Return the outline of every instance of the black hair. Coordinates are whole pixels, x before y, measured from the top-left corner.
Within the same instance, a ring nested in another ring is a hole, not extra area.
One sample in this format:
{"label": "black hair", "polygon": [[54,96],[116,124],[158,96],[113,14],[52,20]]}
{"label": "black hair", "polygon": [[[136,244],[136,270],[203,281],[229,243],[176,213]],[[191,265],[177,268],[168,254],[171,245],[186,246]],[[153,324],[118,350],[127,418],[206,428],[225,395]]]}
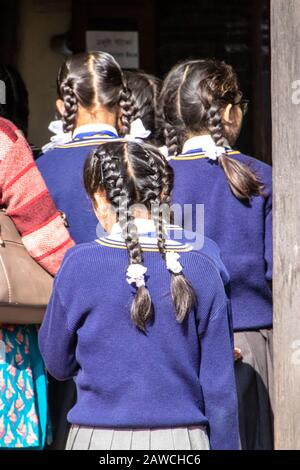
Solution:
{"label": "black hair", "polygon": [[[143,204],[151,214],[156,228],[159,252],[164,260],[166,260],[166,242],[163,217],[163,206],[170,206],[171,193],[173,186],[173,171],[164,157],[157,148],[149,144],[141,144],[134,142],[110,142],[101,145],[86,160],[84,170],[84,182],[87,193],[95,204],[95,194],[100,191],[104,191],[108,200],[116,212],[119,223],[122,229],[124,239],[128,250],[129,264],[143,264],[143,253],[133,215],[131,211],[132,205]],[[171,273],[171,293],[175,308],[177,321],[182,322],[186,316],[193,308],[196,302],[196,298],[193,288],[182,272],[178,274]],[[150,294],[146,286],[138,287],[131,308],[131,316],[134,323],[140,330],[145,331],[146,325],[153,317],[153,308]]]}
{"label": "black hair", "polygon": [[[231,66],[222,61],[212,60],[193,60],[183,62],[173,67],[164,80],[159,100],[160,104],[160,114],[164,127],[165,143],[169,150],[169,155],[175,155],[181,151],[184,140],[190,135],[205,133],[210,133],[216,145],[224,147],[230,140],[235,141],[237,136],[233,125],[230,131],[224,124],[222,117],[222,112],[229,103],[234,106],[240,104],[242,96],[236,74]],[[263,195],[263,186],[257,177],[249,167],[224,153],[217,160],[223,169],[232,193],[240,200],[249,200],[252,196]]]}
{"label": "black hair", "polygon": [[157,142],[158,134],[157,110],[158,96],[160,91],[161,81],[159,78],[141,71],[124,71],[124,76],[128,87],[131,91],[134,104],[132,116],[132,120],[141,119],[145,128],[151,132],[148,141],[154,144]]}
{"label": "black hair", "polygon": [[24,82],[20,74],[16,69],[9,65],[0,65],[0,81],[3,82],[5,90],[5,103],[0,103],[0,116],[13,122],[27,137],[28,127],[29,110],[28,103],[28,93]]}
{"label": "black hair", "polygon": [[64,101],[65,112],[62,118],[65,132],[73,131],[76,125],[78,106],[93,110],[100,105],[111,111],[116,113],[116,128],[119,109],[121,116],[121,126],[118,133],[123,136],[129,132],[132,115],[133,103],[131,98],[131,94],[125,83],[122,70],[114,58],[110,54],[103,52],[93,52],[73,55],[66,60],[59,71],[57,79],[57,89],[59,98]]}

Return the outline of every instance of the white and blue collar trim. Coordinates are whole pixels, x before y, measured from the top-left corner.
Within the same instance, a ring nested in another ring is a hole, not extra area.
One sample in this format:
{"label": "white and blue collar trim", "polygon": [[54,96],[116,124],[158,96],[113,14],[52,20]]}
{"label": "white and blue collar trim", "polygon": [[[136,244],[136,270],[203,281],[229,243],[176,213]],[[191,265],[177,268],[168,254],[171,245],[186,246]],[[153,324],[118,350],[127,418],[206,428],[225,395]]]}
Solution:
{"label": "white and blue collar trim", "polygon": [[217,146],[214,141],[210,134],[205,135],[195,136],[187,140],[184,144],[182,154],[190,154],[198,152],[199,153],[204,153],[206,157],[213,160],[217,160],[219,156],[231,149],[229,146]]}
{"label": "white and blue collar trim", "polygon": [[[146,219],[136,218],[135,222],[139,236],[139,241],[142,247],[143,251],[151,251],[155,252],[158,251],[155,225],[152,219]],[[113,225],[110,235],[97,239],[96,242],[104,246],[116,248],[127,249],[122,234],[122,230],[119,224],[117,223]],[[194,250],[190,244],[180,241],[180,239],[166,239],[166,247],[167,251],[186,252]],[[166,227],[167,231],[178,230],[182,230],[181,227],[174,225],[167,225]]]}
{"label": "white and blue collar trim", "polygon": [[96,123],[94,124],[88,124],[77,127],[73,132],[73,137],[72,135],[73,140],[78,139],[82,139],[94,137],[104,137],[117,138],[119,137],[116,129],[112,126],[107,124]]}

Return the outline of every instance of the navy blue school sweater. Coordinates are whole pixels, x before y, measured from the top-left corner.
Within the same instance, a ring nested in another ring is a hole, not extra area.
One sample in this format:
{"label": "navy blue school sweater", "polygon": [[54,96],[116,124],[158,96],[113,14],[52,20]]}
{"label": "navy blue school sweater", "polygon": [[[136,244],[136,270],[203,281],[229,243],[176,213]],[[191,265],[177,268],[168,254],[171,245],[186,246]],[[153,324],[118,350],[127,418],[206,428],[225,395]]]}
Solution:
{"label": "navy blue school sweater", "polygon": [[146,334],[139,331],[133,324],[130,317],[130,306],[136,290],[134,286],[127,283],[128,254],[123,241],[114,235],[93,242],[79,245],[69,251],[55,280],[53,293],[39,335],[39,346],[47,368],[52,375],[61,381],[76,376],[77,402],[68,415],[69,422],[79,425],[107,428],[157,428],[191,426],[207,426],[212,449],[238,449],[238,430],[237,405],[234,372],[232,334],[229,303],[224,290],[224,283],[229,279],[214,242],[206,241],[202,250],[195,250],[190,242],[168,240],[168,249],[179,253],[184,273],[193,285],[198,299],[198,305],[182,324],[177,323],[170,292],[170,274],[158,251],[154,236],[140,238],[144,253],[144,264],[147,268],[146,281],[154,306],[154,320],[147,328]]}
{"label": "navy blue school sweater", "polygon": [[71,142],[57,146],[53,149],[46,152],[37,159],[37,165],[44,179],[58,210],[64,212],[68,220],[70,234],[76,243],[81,243],[95,240],[96,236],[96,227],[101,228],[95,216],[91,202],[85,191],[83,183],[83,167],[86,159],[90,152],[100,144],[110,139],[114,139],[118,138],[117,131],[112,126],[97,124],[80,126],[74,131],[73,138]]}
{"label": "navy blue school sweater", "polygon": [[[204,235],[214,240],[220,248],[222,260],[229,272],[233,321],[234,330],[254,330],[262,328],[268,328],[272,326],[272,295],[270,285],[272,278],[272,174],[271,167],[255,159],[235,151],[227,150],[229,156],[249,166],[253,169],[263,183],[265,197],[253,197],[249,204],[239,201],[232,193],[226,179],[224,172],[217,161],[205,157],[206,153],[207,135],[188,140],[184,148],[184,154],[174,157],[169,161],[175,172],[175,185],[173,195],[173,202],[181,205],[186,204],[193,204],[192,220],[193,230],[196,226],[196,217],[195,204],[204,204]],[[212,154],[214,149],[209,146],[208,153]]]}

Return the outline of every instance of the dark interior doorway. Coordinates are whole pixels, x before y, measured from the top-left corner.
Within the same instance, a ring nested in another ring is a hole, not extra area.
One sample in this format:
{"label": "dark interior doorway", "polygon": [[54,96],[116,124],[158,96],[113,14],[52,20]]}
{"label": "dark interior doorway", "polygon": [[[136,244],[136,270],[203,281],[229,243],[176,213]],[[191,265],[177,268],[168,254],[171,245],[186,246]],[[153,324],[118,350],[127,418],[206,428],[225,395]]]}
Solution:
{"label": "dark interior doorway", "polygon": [[[226,60],[237,70],[245,97],[250,100],[249,112],[245,119],[242,133],[238,142],[238,149],[271,164],[270,61],[270,0],[142,0],[110,0],[110,2],[100,2],[96,0],[72,0],[70,6],[72,11],[70,28],[67,34],[68,44],[73,52],[79,52],[86,49],[86,30],[136,30],[138,34],[139,58],[139,67],[147,71],[163,77],[173,64],[183,59],[213,57]],[[0,61],[17,65],[18,45],[18,25],[22,20],[18,14],[20,0],[0,0],[1,9],[0,46]]]}

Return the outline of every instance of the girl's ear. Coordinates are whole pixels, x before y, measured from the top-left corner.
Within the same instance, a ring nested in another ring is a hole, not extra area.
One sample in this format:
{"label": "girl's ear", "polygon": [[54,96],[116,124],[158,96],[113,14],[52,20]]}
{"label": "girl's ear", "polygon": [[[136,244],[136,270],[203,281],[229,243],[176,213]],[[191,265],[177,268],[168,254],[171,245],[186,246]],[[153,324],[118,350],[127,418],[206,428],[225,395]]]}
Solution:
{"label": "girl's ear", "polygon": [[117,130],[121,129],[122,127],[122,122],[121,120],[122,116],[122,112],[120,107],[117,108],[116,117],[116,124],[115,126]]}
{"label": "girl's ear", "polygon": [[65,112],[65,108],[63,100],[59,99],[57,99],[56,103],[56,107],[61,117],[62,116],[63,116]]}
{"label": "girl's ear", "polygon": [[104,192],[97,192],[94,196],[94,211],[98,219],[105,231],[109,233],[114,223],[116,223],[116,215],[112,208],[112,207],[106,196]]}
{"label": "girl's ear", "polygon": [[226,107],[223,112],[223,120],[225,123],[226,124],[230,124],[232,123],[231,116],[230,116],[232,108],[233,108],[232,104],[229,103]]}

